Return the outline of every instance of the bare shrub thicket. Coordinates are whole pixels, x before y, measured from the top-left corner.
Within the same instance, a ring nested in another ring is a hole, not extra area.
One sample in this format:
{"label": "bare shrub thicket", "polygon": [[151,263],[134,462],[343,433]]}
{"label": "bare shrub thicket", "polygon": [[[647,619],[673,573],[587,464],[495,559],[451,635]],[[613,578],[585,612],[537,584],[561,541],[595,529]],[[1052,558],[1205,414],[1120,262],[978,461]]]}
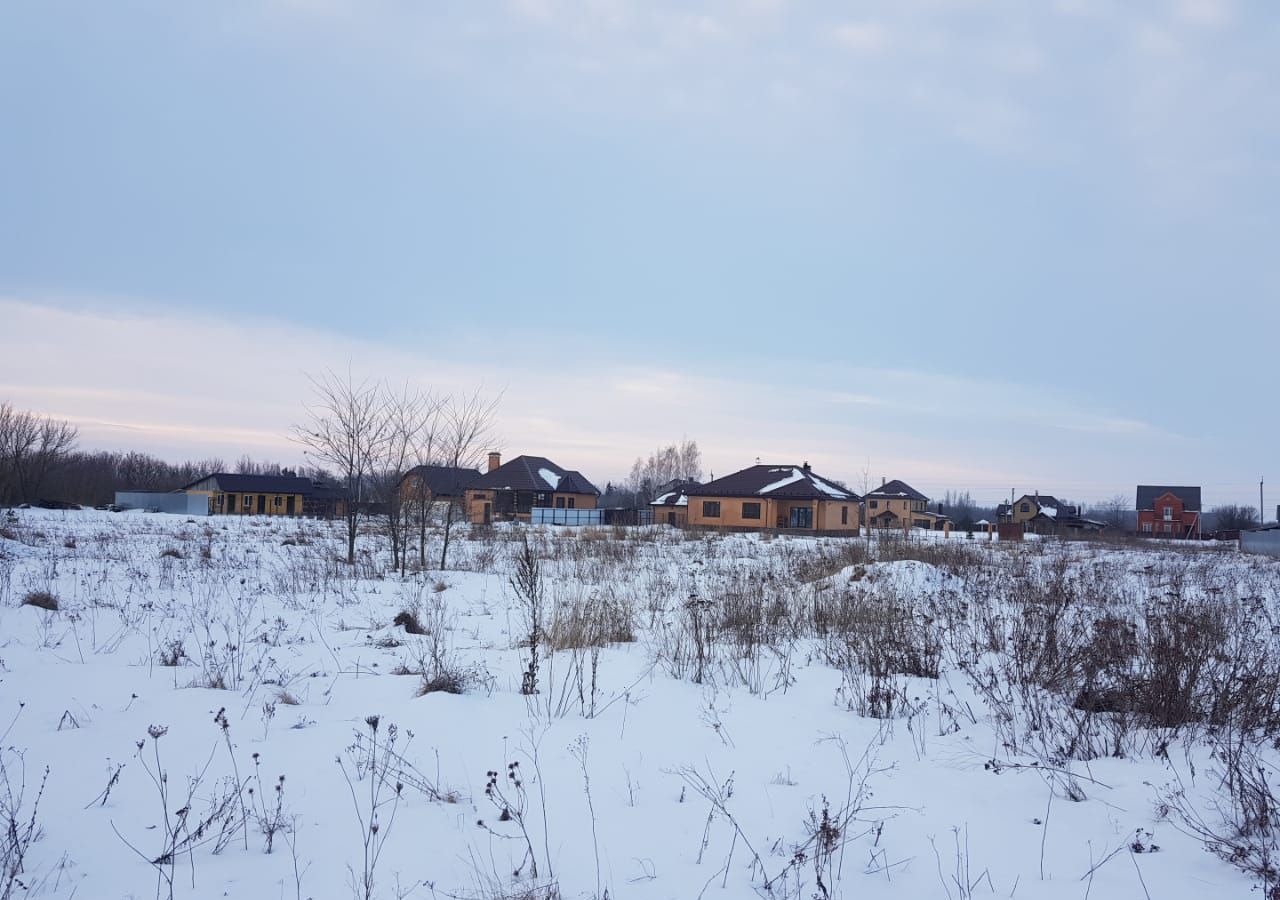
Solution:
{"label": "bare shrub thicket", "polygon": [[31,845],[43,834],[38,819],[40,805],[49,771],[46,766],[37,784],[28,783],[24,756],[13,748],[0,748],[0,846],[0,900],[6,900],[25,895],[28,889],[26,858]]}

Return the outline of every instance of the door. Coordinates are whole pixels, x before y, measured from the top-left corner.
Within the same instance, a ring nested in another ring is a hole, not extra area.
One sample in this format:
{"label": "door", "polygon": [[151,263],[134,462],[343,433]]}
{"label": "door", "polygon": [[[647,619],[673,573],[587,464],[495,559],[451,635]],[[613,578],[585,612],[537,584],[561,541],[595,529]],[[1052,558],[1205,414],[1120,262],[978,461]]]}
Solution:
{"label": "door", "polygon": [[291,495],[286,498],[286,513],[289,517],[295,515],[295,496]]}
{"label": "door", "polygon": [[485,502],[483,506],[483,524],[487,525],[491,524],[492,518],[492,504],[489,502]]}
{"label": "door", "polygon": [[812,509],[809,507],[792,507],[790,512],[789,528],[805,529],[812,528]]}
{"label": "door", "polygon": [[266,512],[266,495],[258,495],[257,500],[257,513],[260,515]]}
{"label": "door", "polygon": [[676,526],[676,515],[675,511],[669,511],[667,514],[668,521],[667,523],[672,526]]}

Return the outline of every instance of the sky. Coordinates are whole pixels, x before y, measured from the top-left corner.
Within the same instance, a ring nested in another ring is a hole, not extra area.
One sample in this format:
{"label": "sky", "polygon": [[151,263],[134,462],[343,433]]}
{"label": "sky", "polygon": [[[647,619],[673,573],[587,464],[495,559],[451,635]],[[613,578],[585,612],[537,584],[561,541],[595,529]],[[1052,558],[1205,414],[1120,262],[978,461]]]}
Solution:
{"label": "sky", "polygon": [[933,495],[967,489],[983,503],[1034,490],[1089,502],[1151,483],[1204,485],[1206,502],[1256,502],[1259,477],[1280,485],[1280,424],[1273,403],[1280,316],[1280,19],[1271,3],[1240,0],[814,0],[234,0],[205,4],[152,0],[0,0],[0,400],[74,421],[85,447],[145,449],[171,459],[251,456],[301,462],[288,428],[302,419],[309,374],[332,369],[444,390],[501,393],[497,432],[503,453],[544,455],[601,483],[625,476],[634,458],[686,437],[699,441],[708,472],[722,475],[755,462],[801,463],[852,486],[898,477]]}

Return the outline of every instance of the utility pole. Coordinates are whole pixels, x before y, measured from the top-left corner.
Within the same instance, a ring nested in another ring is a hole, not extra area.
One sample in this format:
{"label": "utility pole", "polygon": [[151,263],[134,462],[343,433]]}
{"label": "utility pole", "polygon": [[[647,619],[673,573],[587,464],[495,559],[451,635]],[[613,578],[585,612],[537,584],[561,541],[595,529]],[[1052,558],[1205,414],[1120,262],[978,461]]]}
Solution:
{"label": "utility pole", "polygon": [[1264,478],[1260,478],[1259,487],[1259,525],[1265,525],[1265,520],[1264,493],[1263,489],[1264,483]]}

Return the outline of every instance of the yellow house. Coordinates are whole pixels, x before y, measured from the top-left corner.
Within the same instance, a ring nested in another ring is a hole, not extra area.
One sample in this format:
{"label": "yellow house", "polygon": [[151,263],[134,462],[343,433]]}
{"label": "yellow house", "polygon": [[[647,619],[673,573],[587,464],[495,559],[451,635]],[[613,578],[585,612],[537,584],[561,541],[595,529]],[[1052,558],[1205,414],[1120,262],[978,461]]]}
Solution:
{"label": "yellow house", "polygon": [[488,469],[467,488],[465,494],[469,521],[474,524],[487,524],[494,521],[531,521],[533,508],[572,509],[596,509],[599,492],[580,472],[563,469],[548,459],[534,456],[518,456],[503,465],[499,452],[489,453]]}
{"label": "yellow house", "polygon": [[687,524],[691,526],[767,529],[774,528],[857,534],[859,530],[859,497],[832,481],[815,475],[807,462],[801,465],[757,465],[685,491],[687,498]]}
{"label": "yellow house", "polygon": [[905,530],[916,528],[935,530],[943,528],[949,517],[940,513],[932,512],[928,509],[929,498],[902,481],[897,479],[882,483],[881,487],[866,494],[864,498],[866,520],[871,528],[899,528]]}
{"label": "yellow house", "polygon": [[275,516],[299,516],[304,514],[304,500],[314,492],[312,480],[292,475],[254,475],[223,473],[216,473],[205,476],[181,489],[184,493],[207,496],[210,514],[262,515]]}

